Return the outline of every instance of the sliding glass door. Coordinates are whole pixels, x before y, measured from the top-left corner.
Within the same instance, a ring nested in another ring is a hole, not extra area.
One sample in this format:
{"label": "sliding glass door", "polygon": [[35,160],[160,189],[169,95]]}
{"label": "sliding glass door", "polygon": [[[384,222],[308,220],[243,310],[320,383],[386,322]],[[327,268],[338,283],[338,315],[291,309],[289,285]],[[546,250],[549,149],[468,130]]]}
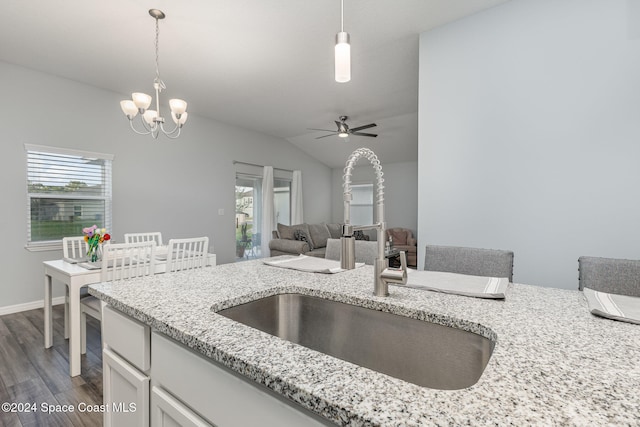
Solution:
{"label": "sliding glass door", "polygon": [[[236,237],[236,261],[259,258],[263,256],[261,249],[262,237],[266,232],[269,237],[273,230],[262,230],[262,214],[263,210],[262,191],[262,176],[240,173],[236,173],[235,191],[236,203],[235,221]],[[291,197],[291,180],[280,178],[274,178],[274,205],[276,222],[289,225],[290,221]]]}

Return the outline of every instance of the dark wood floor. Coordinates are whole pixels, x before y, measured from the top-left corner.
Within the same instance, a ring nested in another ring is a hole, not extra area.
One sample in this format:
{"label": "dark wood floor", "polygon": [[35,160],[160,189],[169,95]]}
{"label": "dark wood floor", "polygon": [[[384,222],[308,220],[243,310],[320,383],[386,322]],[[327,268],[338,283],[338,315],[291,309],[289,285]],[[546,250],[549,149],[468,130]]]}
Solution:
{"label": "dark wood floor", "polygon": [[[102,404],[102,367],[100,323],[90,317],[87,328],[87,354],[82,356],[82,375],[73,378],[69,376],[68,341],[64,339],[64,313],[62,304],[53,309],[53,347],[48,349],[44,348],[44,331],[43,308],[19,313],[0,316],[0,403],[35,404],[36,411],[15,413],[0,411],[0,426],[12,427],[61,426],[102,426],[102,413],[80,413],[78,404],[97,405]],[[48,414],[42,411],[42,404],[49,405],[73,405],[75,412],[55,412]]]}

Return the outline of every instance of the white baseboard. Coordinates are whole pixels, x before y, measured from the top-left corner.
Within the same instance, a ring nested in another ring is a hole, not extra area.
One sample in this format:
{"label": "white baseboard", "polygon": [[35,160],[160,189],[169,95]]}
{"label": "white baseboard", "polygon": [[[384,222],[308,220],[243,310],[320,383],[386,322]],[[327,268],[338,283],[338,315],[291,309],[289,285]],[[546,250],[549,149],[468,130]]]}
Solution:
{"label": "white baseboard", "polygon": [[[39,300],[37,301],[9,306],[0,307],[0,315],[4,315],[36,309],[44,307],[44,300]],[[54,305],[63,304],[65,297],[63,296],[52,298],[52,304]]]}

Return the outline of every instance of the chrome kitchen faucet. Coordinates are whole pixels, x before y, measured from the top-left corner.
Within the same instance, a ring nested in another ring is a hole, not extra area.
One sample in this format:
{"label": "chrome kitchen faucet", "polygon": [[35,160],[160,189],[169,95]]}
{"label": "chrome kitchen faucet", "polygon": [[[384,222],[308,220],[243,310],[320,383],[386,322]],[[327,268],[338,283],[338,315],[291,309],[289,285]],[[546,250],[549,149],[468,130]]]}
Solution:
{"label": "chrome kitchen faucet", "polygon": [[[388,296],[388,283],[406,284],[407,278],[407,270],[406,255],[404,251],[400,252],[401,269],[393,269],[388,267],[388,262],[385,256],[385,235],[386,225],[384,219],[384,183],[382,168],[379,160],[374,152],[367,148],[359,148],[352,153],[347,160],[343,177],[344,221],[341,240],[341,269],[355,269],[355,241],[354,232],[375,229],[377,234],[377,257],[374,263],[374,296]],[[373,167],[376,175],[376,210],[377,224],[354,226],[350,224],[350,210],[352,197],[351,186],[351,179],[354,166],[361,157],[368,159]]]}

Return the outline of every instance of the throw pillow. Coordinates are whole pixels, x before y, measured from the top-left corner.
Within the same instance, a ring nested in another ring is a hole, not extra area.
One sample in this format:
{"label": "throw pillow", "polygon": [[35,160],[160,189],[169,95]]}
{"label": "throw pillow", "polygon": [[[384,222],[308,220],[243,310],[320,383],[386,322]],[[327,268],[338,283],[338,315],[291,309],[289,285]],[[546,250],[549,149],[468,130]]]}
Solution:
{"label": "throw pillow", "polygon": [[330,223],[326,225],[329,231],[331,238],[336,239],[340,238],[342,235],[342,225],[340,224],[334,223]]}
{"label": "throw pillow", "polygon": [[278,223],[277,225],[277,229],[281,239],[295,240],[294,239],[294,233],[295,229],[291,226],[283,225],[285,224]]}
{"label": "throw pillow", "polygon": [[313,246],[316,248],[326,247],[327,241],[331,236],[326,224],[322,223],[322,224],[308,224],[309,236],[313,242]]}
{"label": "throw pillow", "polygon": [[295,230],[300,229],[304,231],[309,235],[308,225],[305,223],[288,226],[280,223],[278,223],[277,228],[281,239],[295,240],[294,234]]}
{"label": "throw pillow", "polygon": [[314,248],[313,244],[307,233],[304,230],[300,229],[296,229],[294,232],[294,238],[295,240],[307,242],[309,246],[309,250],[313,250]]}
{"label": "throw pillow", "polygon": [[368,241],[370,239],[368,235],[365,235],[363,231],[359,230],[358,231],[354,231],[353,237],[354,235],[355,240],[364,240]]}

